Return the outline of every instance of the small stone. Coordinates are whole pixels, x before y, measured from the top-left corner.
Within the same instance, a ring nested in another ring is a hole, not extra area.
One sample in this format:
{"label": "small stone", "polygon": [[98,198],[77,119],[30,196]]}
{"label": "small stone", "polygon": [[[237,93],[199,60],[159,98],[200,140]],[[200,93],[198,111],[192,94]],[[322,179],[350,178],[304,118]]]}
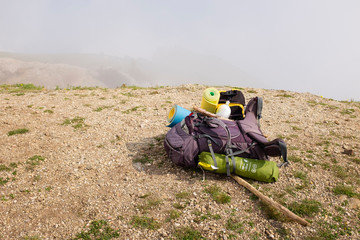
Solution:
{"label": "small stone", "polygon": [[350,156],[354,155],[354,151],[351,149],[344,149],[344,151],[342,153]]}
{"label": "small stone", "polygon": [[350,199],[349,200],[349,208],[354,209],[360,209],[360,200],[356,198],[352,198]]}
{"label": "small stone", "polygon": [[347,200],[347,196],[345,195],[340,195],[339,198],[340,202],[345,202],[343,201]]}

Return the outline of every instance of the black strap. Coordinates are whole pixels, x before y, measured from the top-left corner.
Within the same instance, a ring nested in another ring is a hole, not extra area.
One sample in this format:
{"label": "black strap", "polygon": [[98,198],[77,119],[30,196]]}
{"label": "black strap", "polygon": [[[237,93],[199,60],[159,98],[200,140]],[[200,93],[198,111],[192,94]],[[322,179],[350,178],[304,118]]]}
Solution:
{"label": "black strap", "polygon": [[278,165],[278,167],[287,166],[289,163],[287,157],[287,148],[286,144],[282,141],[279,141],[279,147],[281,154],[282,157],[284,162]]}
{"label": "black strap", "polygon": [[259,128],[260,126],[260,120],[262,116],[263,102],[262,98],[261,97],[257,97],[257,117]]}

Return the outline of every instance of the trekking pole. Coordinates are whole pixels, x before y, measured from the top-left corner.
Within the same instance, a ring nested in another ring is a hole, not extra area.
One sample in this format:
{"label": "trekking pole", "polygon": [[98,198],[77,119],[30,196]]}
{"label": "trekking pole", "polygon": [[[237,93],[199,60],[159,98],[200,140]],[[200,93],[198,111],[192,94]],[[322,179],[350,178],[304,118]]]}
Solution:
{"label": "trekking pole", "polygon": [[238,183],[243,186],[265,203],[278,210],[291,220],[293,220],[298,223],[305,226],[310,225],[310,223],[304,219],[295,214],[280,204],[276,202],[270,198],[264,195],[250,184],[238,176],[234,175],[230,176]]}

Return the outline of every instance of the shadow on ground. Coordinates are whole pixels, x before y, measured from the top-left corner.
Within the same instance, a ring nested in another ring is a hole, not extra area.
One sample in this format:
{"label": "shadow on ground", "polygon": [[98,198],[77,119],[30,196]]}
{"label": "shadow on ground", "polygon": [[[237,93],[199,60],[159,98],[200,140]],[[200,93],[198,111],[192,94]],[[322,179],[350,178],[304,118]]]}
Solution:
{"label": "shadow on ground", "polygon": [[[129,156],[131,156],[132,164],[133,168],[139,171],[144,172],[151,175],[155,174],[156,175],[172,174],[176,175],[179,179],[187,181],[190,183],[196,181],[203,179],[203,171],[198,168],[185,168],[175,165],[171,161],[168,157],[164,148],[164,144],[165,134],[161,134],[150,138],[144,138],[138,142],[128,142],[126,146],[129,151],[133,153]],[[208,172],[206,172],[206,179],[208,180],[212,179],[221,180],[221,179],[225,180],[224,176]]]}

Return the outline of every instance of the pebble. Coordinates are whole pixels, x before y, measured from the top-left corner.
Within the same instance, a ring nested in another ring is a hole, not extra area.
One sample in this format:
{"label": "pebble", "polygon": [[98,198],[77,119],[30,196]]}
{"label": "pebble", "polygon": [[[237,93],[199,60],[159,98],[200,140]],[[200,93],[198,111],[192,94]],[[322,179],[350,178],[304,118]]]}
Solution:
{"label": "pebble", "polygon": [[356,198],[350,198],[349,201],[349,208],[352,209],[360,209],[360,200]]}

